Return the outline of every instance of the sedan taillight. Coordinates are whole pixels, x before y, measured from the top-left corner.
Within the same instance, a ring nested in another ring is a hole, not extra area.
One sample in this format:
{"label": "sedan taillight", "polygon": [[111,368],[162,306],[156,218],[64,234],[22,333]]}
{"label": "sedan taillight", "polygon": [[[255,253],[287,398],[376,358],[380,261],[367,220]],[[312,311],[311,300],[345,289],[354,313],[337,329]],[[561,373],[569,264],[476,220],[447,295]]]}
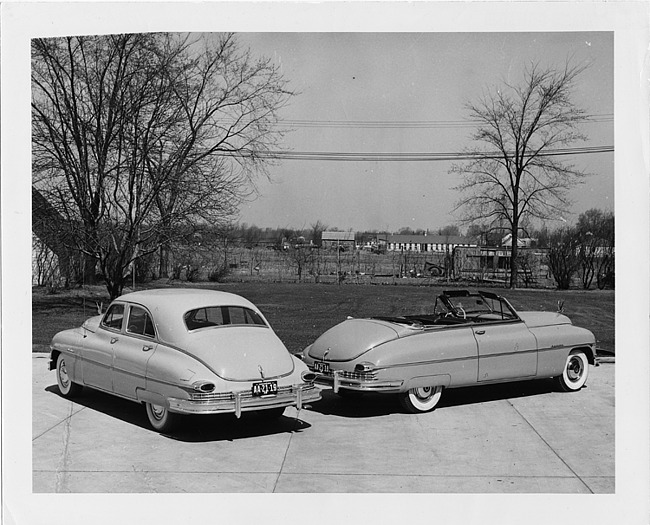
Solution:
{"label": "sedan taillight", "polygon": [[208,382],[198,382],[193,384],[193,387],[196,391],[208,393],[214,391],[215,387],[214,383]]}

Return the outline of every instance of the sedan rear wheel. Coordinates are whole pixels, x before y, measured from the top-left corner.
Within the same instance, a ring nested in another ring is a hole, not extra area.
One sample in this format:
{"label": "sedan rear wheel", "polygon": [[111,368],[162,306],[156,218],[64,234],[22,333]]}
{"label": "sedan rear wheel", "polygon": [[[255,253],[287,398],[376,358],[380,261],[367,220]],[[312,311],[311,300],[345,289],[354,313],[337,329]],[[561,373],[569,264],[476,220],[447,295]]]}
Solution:
{"label": "sedan rear wheel", "polygon": [[168,409],[163,406],[153,404],[146,402],[146,411],[150,423],[154,429],[160,432],[168,432],[175,427],[178,419],[178,415],[169,411]]}
{"label": "sedan rear wheel", "polygon": [[589,370],[589,365],[587,357],[584,352],[580,350],[576,350],[568,355],[562,375],[558,376],[556,380],[561,390],[566,391],[576,391],[581,389],[586,382]]}
{"label": "sedan rear wheel", "polygon": [[438,403],[442,395],[443,386],[428,386],[410,389],[409,391],[400,394],[399,398],[402,405],[405,410],[411,413],[417,413],[428,412],[434,409]]}
{"label": "sedan rear wheel", "polygon": [[57,382],[59,390],[62,396],[69,398],[73,397],[79,394],[82,389],[82,386],[73,382],[68,375],[67,364],[66,362],[67,358],[64,354],[59,354],[57,361]]}

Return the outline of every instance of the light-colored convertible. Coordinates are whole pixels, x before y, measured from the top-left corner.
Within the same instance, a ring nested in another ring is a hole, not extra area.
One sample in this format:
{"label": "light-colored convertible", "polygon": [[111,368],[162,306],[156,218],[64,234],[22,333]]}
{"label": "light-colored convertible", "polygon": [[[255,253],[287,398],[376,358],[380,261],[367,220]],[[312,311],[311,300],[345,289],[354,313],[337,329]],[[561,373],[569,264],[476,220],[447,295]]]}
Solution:
{"label": "light-colored convertible", "polygon": [[517,312],[506,299],[490,292],[474,292],[458,290],[444,292],[436,300],[433,313],[363,319],[350,318],[327,331],[303,351],[303,359],[316,376],[316,383],[333,386],[334,392],[383,392],[397,394],[404,408],[413,413],[430,411],[438,404],[444,388],[449,388],[541,378],[555,378],[559,387],[565,391],[576,391],[584,387],[590,366],[596,364],[596,340],[590,331],[572,325],[570,319],[559,312]]}
{"label": "light-colored convertible", "polygon": [[279,417],[287,406],[300,406],[320,399],[320,390],[313,385],[314,376],[301,361],[290,354],[261,313],[251,302],[239,296],[219,291],[181,289],[160,289],[130,293],[122,296],[111,304],[105,314],[87,320],[82,327],[66,330],[56,334],[51,343],[50,370],[55,370],[60,393],[66,397],[75,396],[84,385],[144,404],[151,426],[162,432],[169,431],[178,420],[177,414],[235,413],[239,417],[242,412],[255,410],[268,417]]}

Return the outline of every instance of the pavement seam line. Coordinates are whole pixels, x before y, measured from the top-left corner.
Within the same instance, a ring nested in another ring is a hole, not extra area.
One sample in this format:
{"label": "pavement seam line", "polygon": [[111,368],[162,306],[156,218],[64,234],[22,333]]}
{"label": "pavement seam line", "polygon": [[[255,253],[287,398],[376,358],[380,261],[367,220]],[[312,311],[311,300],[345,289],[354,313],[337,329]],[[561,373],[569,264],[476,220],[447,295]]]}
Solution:
{"label": "pavement seam line", "polygon": [[64,421],[64,428],[63,437],[64,445],[60,462],[60,467],[56,469],[56,475],[55,492],[58,493],[62,492],[62,487],[65,483],[65,478],[68,472],[67,468],[69,448],[70,428],[70,423],[73,412],[73,403],[70,404],[69,414]]}
{"label": "pavement seam line", "polygon": [[66,424],[69,419],[73,416],[84,410],[84,409],[88,407],[81,407],[80,409],[74,412],[71,410],[70,414],[60,421],[51,427],[42,432],[38,435],[32,438],[32,443],[38,439],[48,433],[62,424]]}
{"label": "pavement seam line", "polygon": [[537,430],[530,422],[515,406],[509,399],[505,401],[507,401],[513,409],[526,423],[541,440],[566,467],[587,489],[591,494],[594,494],[593,490],[589,486],[582,478],[555,450],[548,442]]}
{"label": "pavement seam line", "polygon": [[286,450],[279,470],[271,493],[275,493],[278,483],[283,471],[284,465],[286,461],[291,444],[292,439],[294,434],[298,427],[299,418],[300,414],[300,410],[298,410],[297,414],[294,421],[294,426],[290,434]]}

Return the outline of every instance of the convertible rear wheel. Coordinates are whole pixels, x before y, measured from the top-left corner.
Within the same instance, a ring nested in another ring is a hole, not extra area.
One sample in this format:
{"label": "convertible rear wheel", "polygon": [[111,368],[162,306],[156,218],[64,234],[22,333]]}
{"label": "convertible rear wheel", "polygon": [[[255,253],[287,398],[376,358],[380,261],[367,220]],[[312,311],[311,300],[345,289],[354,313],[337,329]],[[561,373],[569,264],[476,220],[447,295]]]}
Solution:
{"label": "convertible rear wheel", "polygon": [[415,388],[401,394],[400,394],[399,398],[402,405],[405,410],[411,413],[418,413],[432,411],[438,403],[441,397],[443,386],[430,386],[428,387],[423,387]]}
{"label": "convertible rear wheel", "polygon": [[147,402],[146,405],[146,412],[151,425],[156,430],[160,432],[168,432],[174,428],[178,419],[178,415],[169,411],[168,409],[163,406],[151,404]]}
{"label": "convertible rear wheel", "polygon": [[559,387],[564,391],[576,391],[581,389],[586,382],[588,376],[589,366],[587,357],[584,352],[580,350],[576,350],[569,354],[562,374],[556,378]]}
{"label": "convertible rear wheel", "polygon": [[63,354],[59,354],[57,361],[57,382],[59,390],[62,396],[69,398],[73,397],[79,394],[83,387],[80,385],[73,382],[69,377],[67,369],[66,358]]}

